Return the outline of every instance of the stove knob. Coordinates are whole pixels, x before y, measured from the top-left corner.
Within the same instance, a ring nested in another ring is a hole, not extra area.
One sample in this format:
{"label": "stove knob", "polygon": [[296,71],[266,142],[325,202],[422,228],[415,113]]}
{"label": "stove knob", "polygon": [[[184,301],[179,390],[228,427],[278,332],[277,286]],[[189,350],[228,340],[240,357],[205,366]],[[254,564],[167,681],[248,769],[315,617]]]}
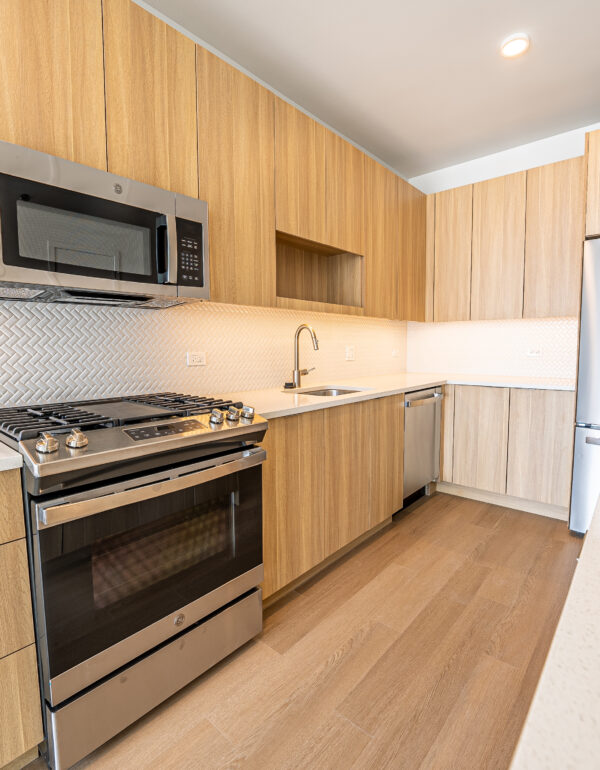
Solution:
{"label": "stove knob", "polygon": [[41,433],[40,437],[36,443],[36,448],[37,452],[45,454],[56,452],[59,448],[59,441],[51,434],[45,431]]}
{"label": "stove knob", "polygon": [[218,409],[213,409],[211,413],[209,418],[209,422],[214,425],[221,425],[224,421],[224,417],[223,413]]}
{"label": "stove knob", "polygon": [[79,429],[73,428],[71,432],[66,439],[66,445],[71,448],[82,448],[88,445],[88,439],[86,435]]}
{"label": "stove knob", "polygon": [[232,405],[228,409],[226,417],[228,421],[233,422],[238,422],[240,418],[240,409]]}
{"label": "stove knob", "polygon": [[255,411],[254,407],[248,406],[244,406],[242,410],[241,417],[246,420],[251,421],[253,420],[255,415]]}

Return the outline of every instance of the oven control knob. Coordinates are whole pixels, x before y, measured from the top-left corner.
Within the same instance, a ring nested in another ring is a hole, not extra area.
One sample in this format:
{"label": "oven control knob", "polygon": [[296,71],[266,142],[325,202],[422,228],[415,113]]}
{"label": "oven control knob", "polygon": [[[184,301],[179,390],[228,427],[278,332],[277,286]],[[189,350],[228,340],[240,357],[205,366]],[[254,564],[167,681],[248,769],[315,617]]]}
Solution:
{"label": "oven control knob", "polygon": [[241,410],[233,405],[229,407],[226,416],[227,420],[231,422],[238,422],[240,418],[240,414]]}
{"label": "oven control knob", "polygon": [[79,429],[73,428],[71,432],[66,439],[66,445],[71,448],[82,448],[88,445],[88,439],[86,435]]}
{"label": "oven control knob", "polygon": [[36,451],[44,454],[56,452],[59,448],[59,441],[51,434],[45,431],[41,433],[40,437],[36,443]]}
{"label": "oven control knob", "polygon": [[255,411],[254,407],[248,406],[244,406],[241,413],[241,417],[245,420],[252,421],[255,415]]}
{"label": "oven control knob", "polygon": [[224,421],[224,417],[223,412],[218,409],[213,409],[211,413],[209,418],[209,422],[214,425],[221,425]]}

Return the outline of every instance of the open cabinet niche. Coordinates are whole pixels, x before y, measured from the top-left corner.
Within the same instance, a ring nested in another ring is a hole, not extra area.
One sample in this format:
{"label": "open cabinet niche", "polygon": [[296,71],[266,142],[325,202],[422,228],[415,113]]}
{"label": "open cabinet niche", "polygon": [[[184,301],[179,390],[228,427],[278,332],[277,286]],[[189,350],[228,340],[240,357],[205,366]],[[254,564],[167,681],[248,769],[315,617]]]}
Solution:
{"label": "open cabinet niche", "polygon": [[276,235],[276,282],[278,306],[290,307],[309,307],[343,313],[363,314],[364,310],[364,257],[360,255],[341,251],[333,247],[298,238],[278,231]]}

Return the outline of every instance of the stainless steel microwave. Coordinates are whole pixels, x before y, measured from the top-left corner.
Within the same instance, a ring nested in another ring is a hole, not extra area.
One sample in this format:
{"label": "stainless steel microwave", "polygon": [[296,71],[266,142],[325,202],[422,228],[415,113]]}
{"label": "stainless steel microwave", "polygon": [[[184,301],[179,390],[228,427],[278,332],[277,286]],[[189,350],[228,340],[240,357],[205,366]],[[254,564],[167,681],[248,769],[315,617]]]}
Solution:
{"label": "stainless steel microwave", "polygon": [[0,141],[0,299],[159,308],[210,297],[207,204],[197,199],[171,192],[16,145]]}

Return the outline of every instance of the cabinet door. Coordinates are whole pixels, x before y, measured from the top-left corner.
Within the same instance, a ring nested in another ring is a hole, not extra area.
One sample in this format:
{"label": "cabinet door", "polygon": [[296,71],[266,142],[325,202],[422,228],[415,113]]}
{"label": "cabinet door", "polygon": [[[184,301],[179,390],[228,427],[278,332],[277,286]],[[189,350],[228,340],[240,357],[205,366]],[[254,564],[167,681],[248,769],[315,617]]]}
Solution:
{"label": "cabinet door", "polygon": [[24,538],[0,546],[0,627],[3,631],[0,635],[0,658],[34,642],[29,573],[26,544]]}
{"label": "cabinet door", "polygon": [[325,175],[325,154],[326,128],[281,99],[275,99],[275,170],[276,230],[320,243],[327,243]]}
{"label": "cabinet door", "polygon": [[368,477],[370,486],[369,497],[370,517],[368,527],[372,528],[403,508],[404,395],[396,395],[364,402],[367,412],[367,424],[370,428],[369,436],[370,450]]}
{"label": "cabinet door", "polygon": [[435,211],[434,321],[452,321],[469,320],[470,316],[471,251],[472,235],[472,184],[442,192],[436,194]]}
{"label": "cabinet door", "polygon": [[525,240],[526,172],[521,172],[478,183],[473,186],[473,228],[472,251],[471,320],[521,318],[523,313],[523,287]]}
{"label": "cabinet door", "polygon": [[325,243],[346,252],[364,255],[364,154],[352,145],[333,132],[325,129],[325,163],[326,237]]}
{"label": "cabinet door", "polygon": [[38,673],[35,645],[32,644],[12,654],[0,659],[0,736],[0,767],[2,767],[31,749],[43,739]]}
{"label": "cabinet door", "polygon": [[600,235],[600,129],[586,135],[586,154],[585,158],[587,161],[587,195],[586,224],[585,231],[587,236],[596,236]]}
{"label": "cabinet door", "polygon": [[397,177],[399,209],[398,213],[401,247],[401,256],[397,271],[398,289],[398,317],[402,320],[425,321],[426,283],[426,211],[427,203],[426,196],[403,179]]}
{"label": "cabinet door", "polygon": [[109,171],[147,183],[194,197],[198,195],[195,43],[129,0],[103,0],[106,98],[107,153]]}
{"label": "cabinet door", "polygon": [[452,483],[453,477],[453,457],[454,435],[454,409],[455,385],[444,385],[443,390],[444,396],[441,407],[441,430],[440,453],[440,475],[441,481]]}
{"label": "cabinet door", "polygon": [[14,470],[0,472],[0,544],[25,537],[25,529],[20,470]]}
{"label": "cabinet door", "polygon": [[455,386],[454,420],[453,483],[482,490],[505,494],[506,490],[509,401],[509,389],[505,388],[465,386]]}
{"label": "cabinet door", "polygon": [[521,389],[511,389],[510,406],[507,487],[508,495],[549,504],[568,507],[570,498],[570,486],[573,451],[575,396],[574,392],[564,391]]}
{"label": "cabinet door", "polygon": [[398,278],[401,250],[398,211],[398,193],[397,176],[367,156],[365,160],[365,216],[366,232],[365,255],[365,311],[367,315],[393,319],[398,317]]}
{"label": "cabinet door", "polygon": [[325,464],[325,556],[330,555],[355,539],[370,528],[370,443],[373,426],[369,418],[369,401],[323,409],[324,418]]}
{"label": "cabinet door", "polygon": [[273,94],[204,48],[197,47],[199,196],[209,204],[209,222],[211,277],[211,299],[238,304],[255,305],[275,305],[274,117]]}
{"label": "cabinet door", "polygon": [[263,466],[263,554],[265,574],[263,586],[264,596],[269,596],[313,567],[324,559],[324,488],[325,476],[324,411],[317,411],[270,420],[264,443],[268,458]]}
{"label": "cabinet door", "polygon": [[0,12],[0,140],[18,144],[101,169],[106,169],[106,142],[104,112],[104,86],[101,0],[55,0],[49,2],[14,0],[1,0]]}
{"label": "cabinet door", "polygon": [[583,156],[529,170],[527,174],[527,211],[525,271],[524,317],[551,317],[574,316],[579,315],[585,208],[585,162]]}

